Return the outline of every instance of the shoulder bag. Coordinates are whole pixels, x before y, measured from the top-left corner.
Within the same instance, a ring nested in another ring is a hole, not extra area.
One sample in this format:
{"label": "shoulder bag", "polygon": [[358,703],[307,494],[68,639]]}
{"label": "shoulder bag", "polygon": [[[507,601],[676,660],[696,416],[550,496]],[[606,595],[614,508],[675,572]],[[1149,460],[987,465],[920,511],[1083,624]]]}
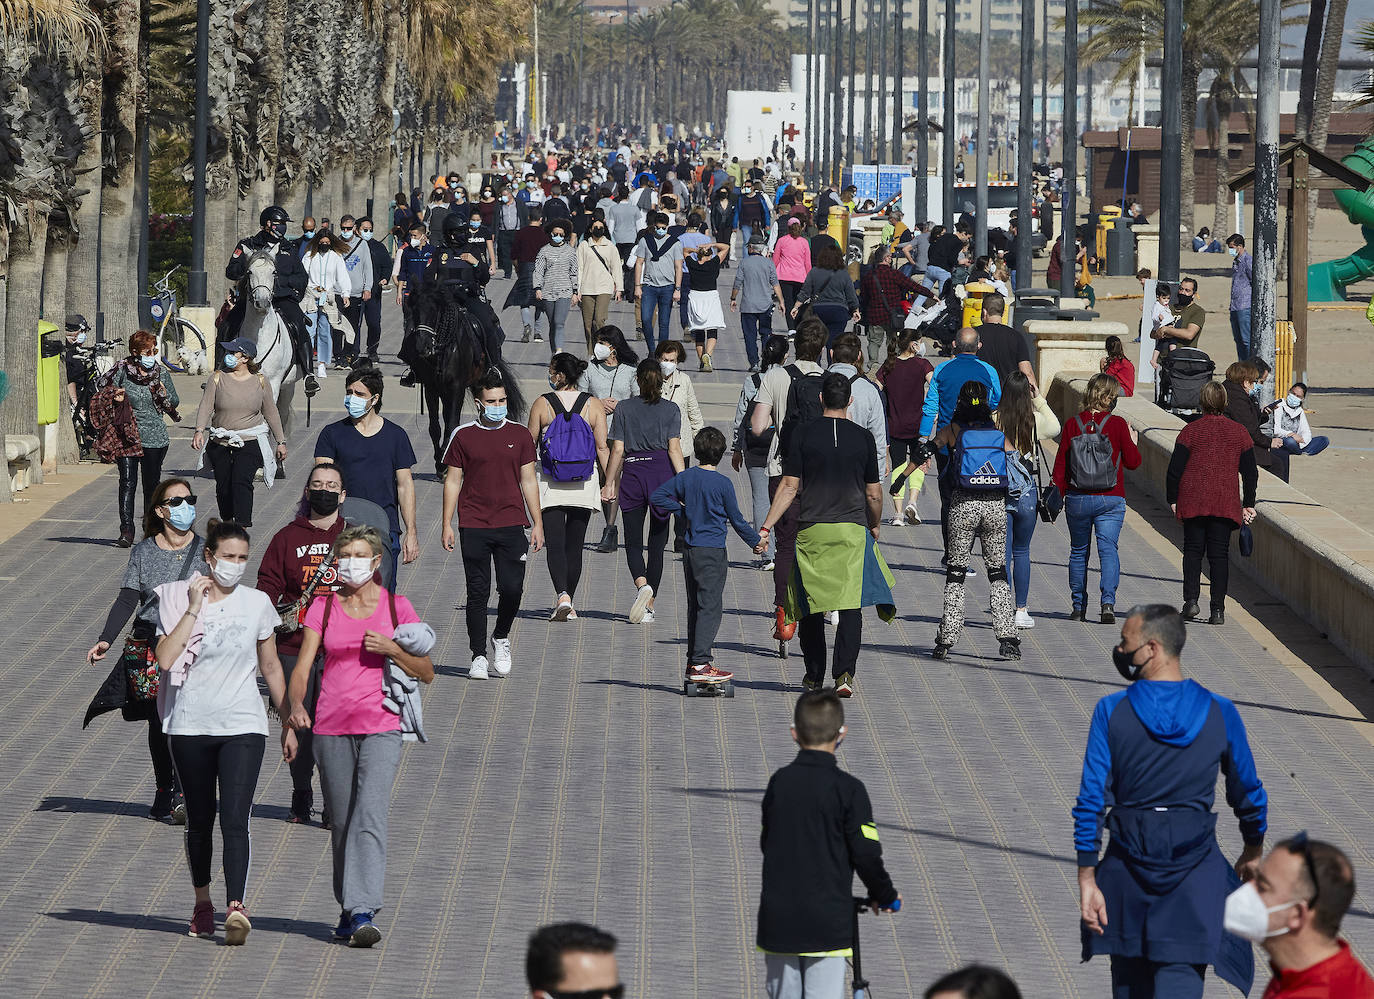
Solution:
{"label": "shoulder bag", "polygon": [[[274,629],[277,635],[286,636],[298,631],[302,625],[302,619],[326,573],[334,564],[334,555],[332,551],[325,557],[317,567],[299,598],[289,603],[280,603],[276,606],[280,616],[279,624]],[[349,526],[345,521],[344,528]]]}
{"label": "shoulder bag", "polygon": [[[120,662],[128,682],[130,702],[150,702],[157,698],[159,683],[159,670],[156,654],[156,632],[148,637],[147,629],[139,627],[141,622],[137,619],[121,651]],[[193,535],[187,554],[183,559],[177,581],[185,581],[189,575],[191,565],[203,545],[201,539]]]}
{"label": "shoulder bag", "polygon": [[1038,496],[1037,503],[1037,511],[1041,520],[1046,523],[1054,523],[1063,510],[1064,500],[1059,489],[1052,480],[1046,485],[1041,482],[1041,465],[1049,466],[1041,445],[1037,439],[1036,446],[1037,460],[1035,464],[1034,472]]}

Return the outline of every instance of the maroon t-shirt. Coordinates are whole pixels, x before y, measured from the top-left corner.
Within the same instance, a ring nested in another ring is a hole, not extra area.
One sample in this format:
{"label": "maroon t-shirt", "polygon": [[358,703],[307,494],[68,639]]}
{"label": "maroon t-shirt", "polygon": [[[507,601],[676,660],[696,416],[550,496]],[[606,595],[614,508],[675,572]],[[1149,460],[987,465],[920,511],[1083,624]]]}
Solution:
{"label": "maroon t-shirt", "polygon": [[458,525],[470,528],[528,527],[524,498],[520,488],[521,467],[537,460],[533,438],[524,426],[507,421],[497,428],[487,428],[475,421],[463,425],[454,433],[444,457],[444,464],[463,470],[463,479],[457,507]]}

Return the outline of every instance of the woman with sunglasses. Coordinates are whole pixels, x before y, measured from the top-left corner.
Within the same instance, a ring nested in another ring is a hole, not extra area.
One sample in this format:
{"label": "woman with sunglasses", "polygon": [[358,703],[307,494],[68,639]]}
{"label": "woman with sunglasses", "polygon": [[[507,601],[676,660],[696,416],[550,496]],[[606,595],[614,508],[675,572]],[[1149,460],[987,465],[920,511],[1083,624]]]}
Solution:
{"label": "woman with sunglasses", "polygon": [[[186,479],[170,478],[159,483],[154,490],[143,523],[145,538],[133,547],[119,592],[97,641],[87,653],[88,664],[102,661],[131,615],[135,620],[125,646],[123,667],[134,665],[136,656],[145,664],[151,661],[150,644],[155,635],[157,620],[156,586],[209,571],[202,552],[204,541],[194,533],[196,497]],[[157,710],[154,685],[133,689],[120,670],[125,687],[121,710],[125,721],[146,721],[148,746],[156,782],[156,795],[148,814],[150,818],[185,823],[185,807]],[[93,705],[86,715],[86,724],[95,715],[116,705]]]}

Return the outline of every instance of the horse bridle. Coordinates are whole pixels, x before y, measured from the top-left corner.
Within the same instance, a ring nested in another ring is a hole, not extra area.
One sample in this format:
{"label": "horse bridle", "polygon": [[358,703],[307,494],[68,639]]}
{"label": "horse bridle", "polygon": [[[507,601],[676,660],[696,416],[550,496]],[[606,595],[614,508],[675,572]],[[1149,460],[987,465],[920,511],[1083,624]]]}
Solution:
{"label": "horse bridle", "polygon": [[[284,319],[277,311],[274,306],[271,310],[277,321],[275,336],[271,344],[258,360],[259,366],[263,365],[267,359],[281,342],[285,323]],[[252,267],[254,262],[260,258],[271,260],[271,254],[267,250],[259,249],[254,252],[249,261],[243,280],[250,285],[248,289],[250,297],[253,290],[252,285]],[[245,302],[245,307],[252,307],[250,302]],[[273,265],[275,271],[275,261],[272,260]],[[288,367],[288,375],[290,372],[290,367]]]}

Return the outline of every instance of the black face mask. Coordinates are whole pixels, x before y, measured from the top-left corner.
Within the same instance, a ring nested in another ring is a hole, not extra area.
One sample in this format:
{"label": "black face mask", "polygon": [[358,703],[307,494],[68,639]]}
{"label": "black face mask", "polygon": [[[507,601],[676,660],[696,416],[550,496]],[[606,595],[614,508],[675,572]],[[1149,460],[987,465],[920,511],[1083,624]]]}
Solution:
{"label": "black face mask", "polygon": [[275,241],[280,242],[285,236],[287,227],[284,222],[274,222],[269,225],[266,231]]}
{"label": "black face mask", "polygon": [[1125,651],[1118,648],[1113,648],[1112,655],[1114,666],[1123,678],[1130,682],[1134,682],[1140,677],[1144,664],[1134,664],[1134,657],[1145,646],[1144,642],[1133,650]]}
{"label": "black face mask", "polygon": [[1191,304],[1193,301],[1194,296],[1186,294],[1180,292],[1177,296],[1177,302],[1180,307],[1185,307]]}
{"label": "black face mask", "polygon": [[333,513],[338,509],[340,502],[340,493],[326,489],[309,489],[307,493],[307,501],[312,512],[319,516],[327,516]]}

